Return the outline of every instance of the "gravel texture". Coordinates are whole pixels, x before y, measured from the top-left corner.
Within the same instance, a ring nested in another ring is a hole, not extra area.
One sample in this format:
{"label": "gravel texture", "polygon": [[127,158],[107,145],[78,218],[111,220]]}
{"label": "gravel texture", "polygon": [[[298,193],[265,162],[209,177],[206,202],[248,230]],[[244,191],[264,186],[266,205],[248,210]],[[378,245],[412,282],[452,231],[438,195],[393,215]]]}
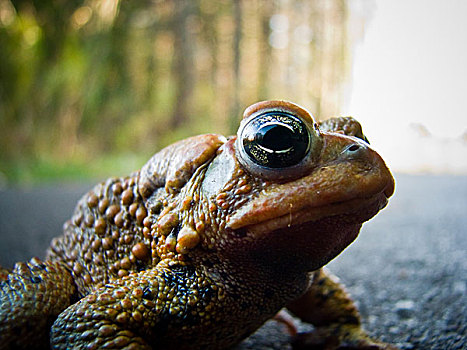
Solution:
{"label": "gravel texture", "polygon": [[[396,193],[388,206],[376,218],[365,224],[359,237],[348,249],[328,265],[329,269],[341,279],[355,299],[362,313],[365,327],[370,334],[405,349],[467,349],[467,176],[420,176],[398,175],[396,179]],[[27,189],[0,189],[0,265],[10,267],[16,261],[24,261],[33,256],[42,257],[51,237],[60,233],[62,224],[70,215],[77,200],[90,186],[66,186],[62,185]],[[290,349],[288,336],[284,325],[270,320],[267,324],[238,346],[236,350],[257,349]],[[297,323],[300,330],[310,330],[310,326]]]}

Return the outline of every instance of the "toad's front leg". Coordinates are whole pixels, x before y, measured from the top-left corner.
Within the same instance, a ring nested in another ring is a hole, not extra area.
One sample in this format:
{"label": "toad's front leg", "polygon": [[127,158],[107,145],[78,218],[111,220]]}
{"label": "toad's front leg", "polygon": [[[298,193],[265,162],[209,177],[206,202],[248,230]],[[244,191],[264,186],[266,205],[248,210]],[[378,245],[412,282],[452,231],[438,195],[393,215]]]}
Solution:
{"label": "toad's front leg", "polygon": [[52,327],[51,336],[51,344],[54,349],[143,349],[203,349],[202,345],[198,344],[196,338],[204,333],[195,327],[202,323],[201,316],[207,310],[204,298],[208,295],[213,297],[217,290],[211,288],[211,282],[202,277],[195,269],[187,266],[159,267],[134,273],[104,285],[61,313]]}
{"label": "toad's front leg", "polygon": [[377,341],[369,337],[361,327],[360,316],[358,310],[350,297],[341,285],[337,282],[336,278],[324,270],[320,269],[314,273],[313,281],[311,286],[305,294],[288,305],[287,307],[291,312],[302,320],[312,324],[316,327],[314,331],[310,333],[300,334],[294,339],[294,349],[345,349],[398,350],[394,346]]}
{"label": "toad's front leg", "polygon": [[158,327],[167,310],[165,304],[169,305],[169,295],[165,296],[166,290],[166,280],[160,270],[154,269],[131,274],[102,286],[72,305],[59,315],[52,327],[51,334],[51,344],[53,349],[99,349],[103,348],[120,349],[152,349],[150,344],[157,340]]}

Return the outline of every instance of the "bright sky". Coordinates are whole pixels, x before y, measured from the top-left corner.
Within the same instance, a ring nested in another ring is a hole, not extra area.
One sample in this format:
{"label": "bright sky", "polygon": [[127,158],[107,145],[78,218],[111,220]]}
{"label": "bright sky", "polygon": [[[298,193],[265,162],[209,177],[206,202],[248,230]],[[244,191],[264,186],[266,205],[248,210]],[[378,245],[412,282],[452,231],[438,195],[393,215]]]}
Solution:
{"label": "bright sky", "polygon": [[467,0],[374,0],[376,7],[365,30],[365,35],[355,52],[352,90],[347,108],[342,112],[355,116],[362,124],[372,144],[383,156],[393,171],[415,172],[420,171],[443,173],[467,173]]}

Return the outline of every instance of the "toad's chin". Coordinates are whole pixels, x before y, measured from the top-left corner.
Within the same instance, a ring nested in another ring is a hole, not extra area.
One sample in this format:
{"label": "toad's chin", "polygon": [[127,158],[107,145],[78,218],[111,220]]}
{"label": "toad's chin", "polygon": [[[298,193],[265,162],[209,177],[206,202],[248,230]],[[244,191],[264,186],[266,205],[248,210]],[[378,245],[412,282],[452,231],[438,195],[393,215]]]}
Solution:
{"label": "toad's chin", "polygon": [[314,222],[304,223],[296,226],[284,235],[291,237],[298,237],[300,253],[304,259],[300,264],[308,271],[313,271],[325,265],[338,255],[356,239],[363,224],[356,222],[346,215],[325,218]]}

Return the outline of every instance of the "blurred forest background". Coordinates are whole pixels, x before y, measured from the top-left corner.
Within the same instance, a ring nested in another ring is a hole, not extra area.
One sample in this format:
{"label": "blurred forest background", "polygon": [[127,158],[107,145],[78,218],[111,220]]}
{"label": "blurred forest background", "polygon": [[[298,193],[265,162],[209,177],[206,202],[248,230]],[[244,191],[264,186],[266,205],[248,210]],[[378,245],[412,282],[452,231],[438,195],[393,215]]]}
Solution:
{"label": "blurred forest background", "polygon": [[[350,8],[351,0],[253,0],[221,1],[199,0],[148,0],[136,1],[100,0],[0,0],[0,182],[22,184],[47,180],[84,178],[123,175],[140,167],[155,151],[176,140],[195,134],[213,132],[227,135],[235,133],[244,108],[255,101],[267,99],[289,99],[305,106],[319,119],[337,114],[348,89],[353,47],[363,34],[365,18]],[[360,5],[368,2],[354,1]]]}

